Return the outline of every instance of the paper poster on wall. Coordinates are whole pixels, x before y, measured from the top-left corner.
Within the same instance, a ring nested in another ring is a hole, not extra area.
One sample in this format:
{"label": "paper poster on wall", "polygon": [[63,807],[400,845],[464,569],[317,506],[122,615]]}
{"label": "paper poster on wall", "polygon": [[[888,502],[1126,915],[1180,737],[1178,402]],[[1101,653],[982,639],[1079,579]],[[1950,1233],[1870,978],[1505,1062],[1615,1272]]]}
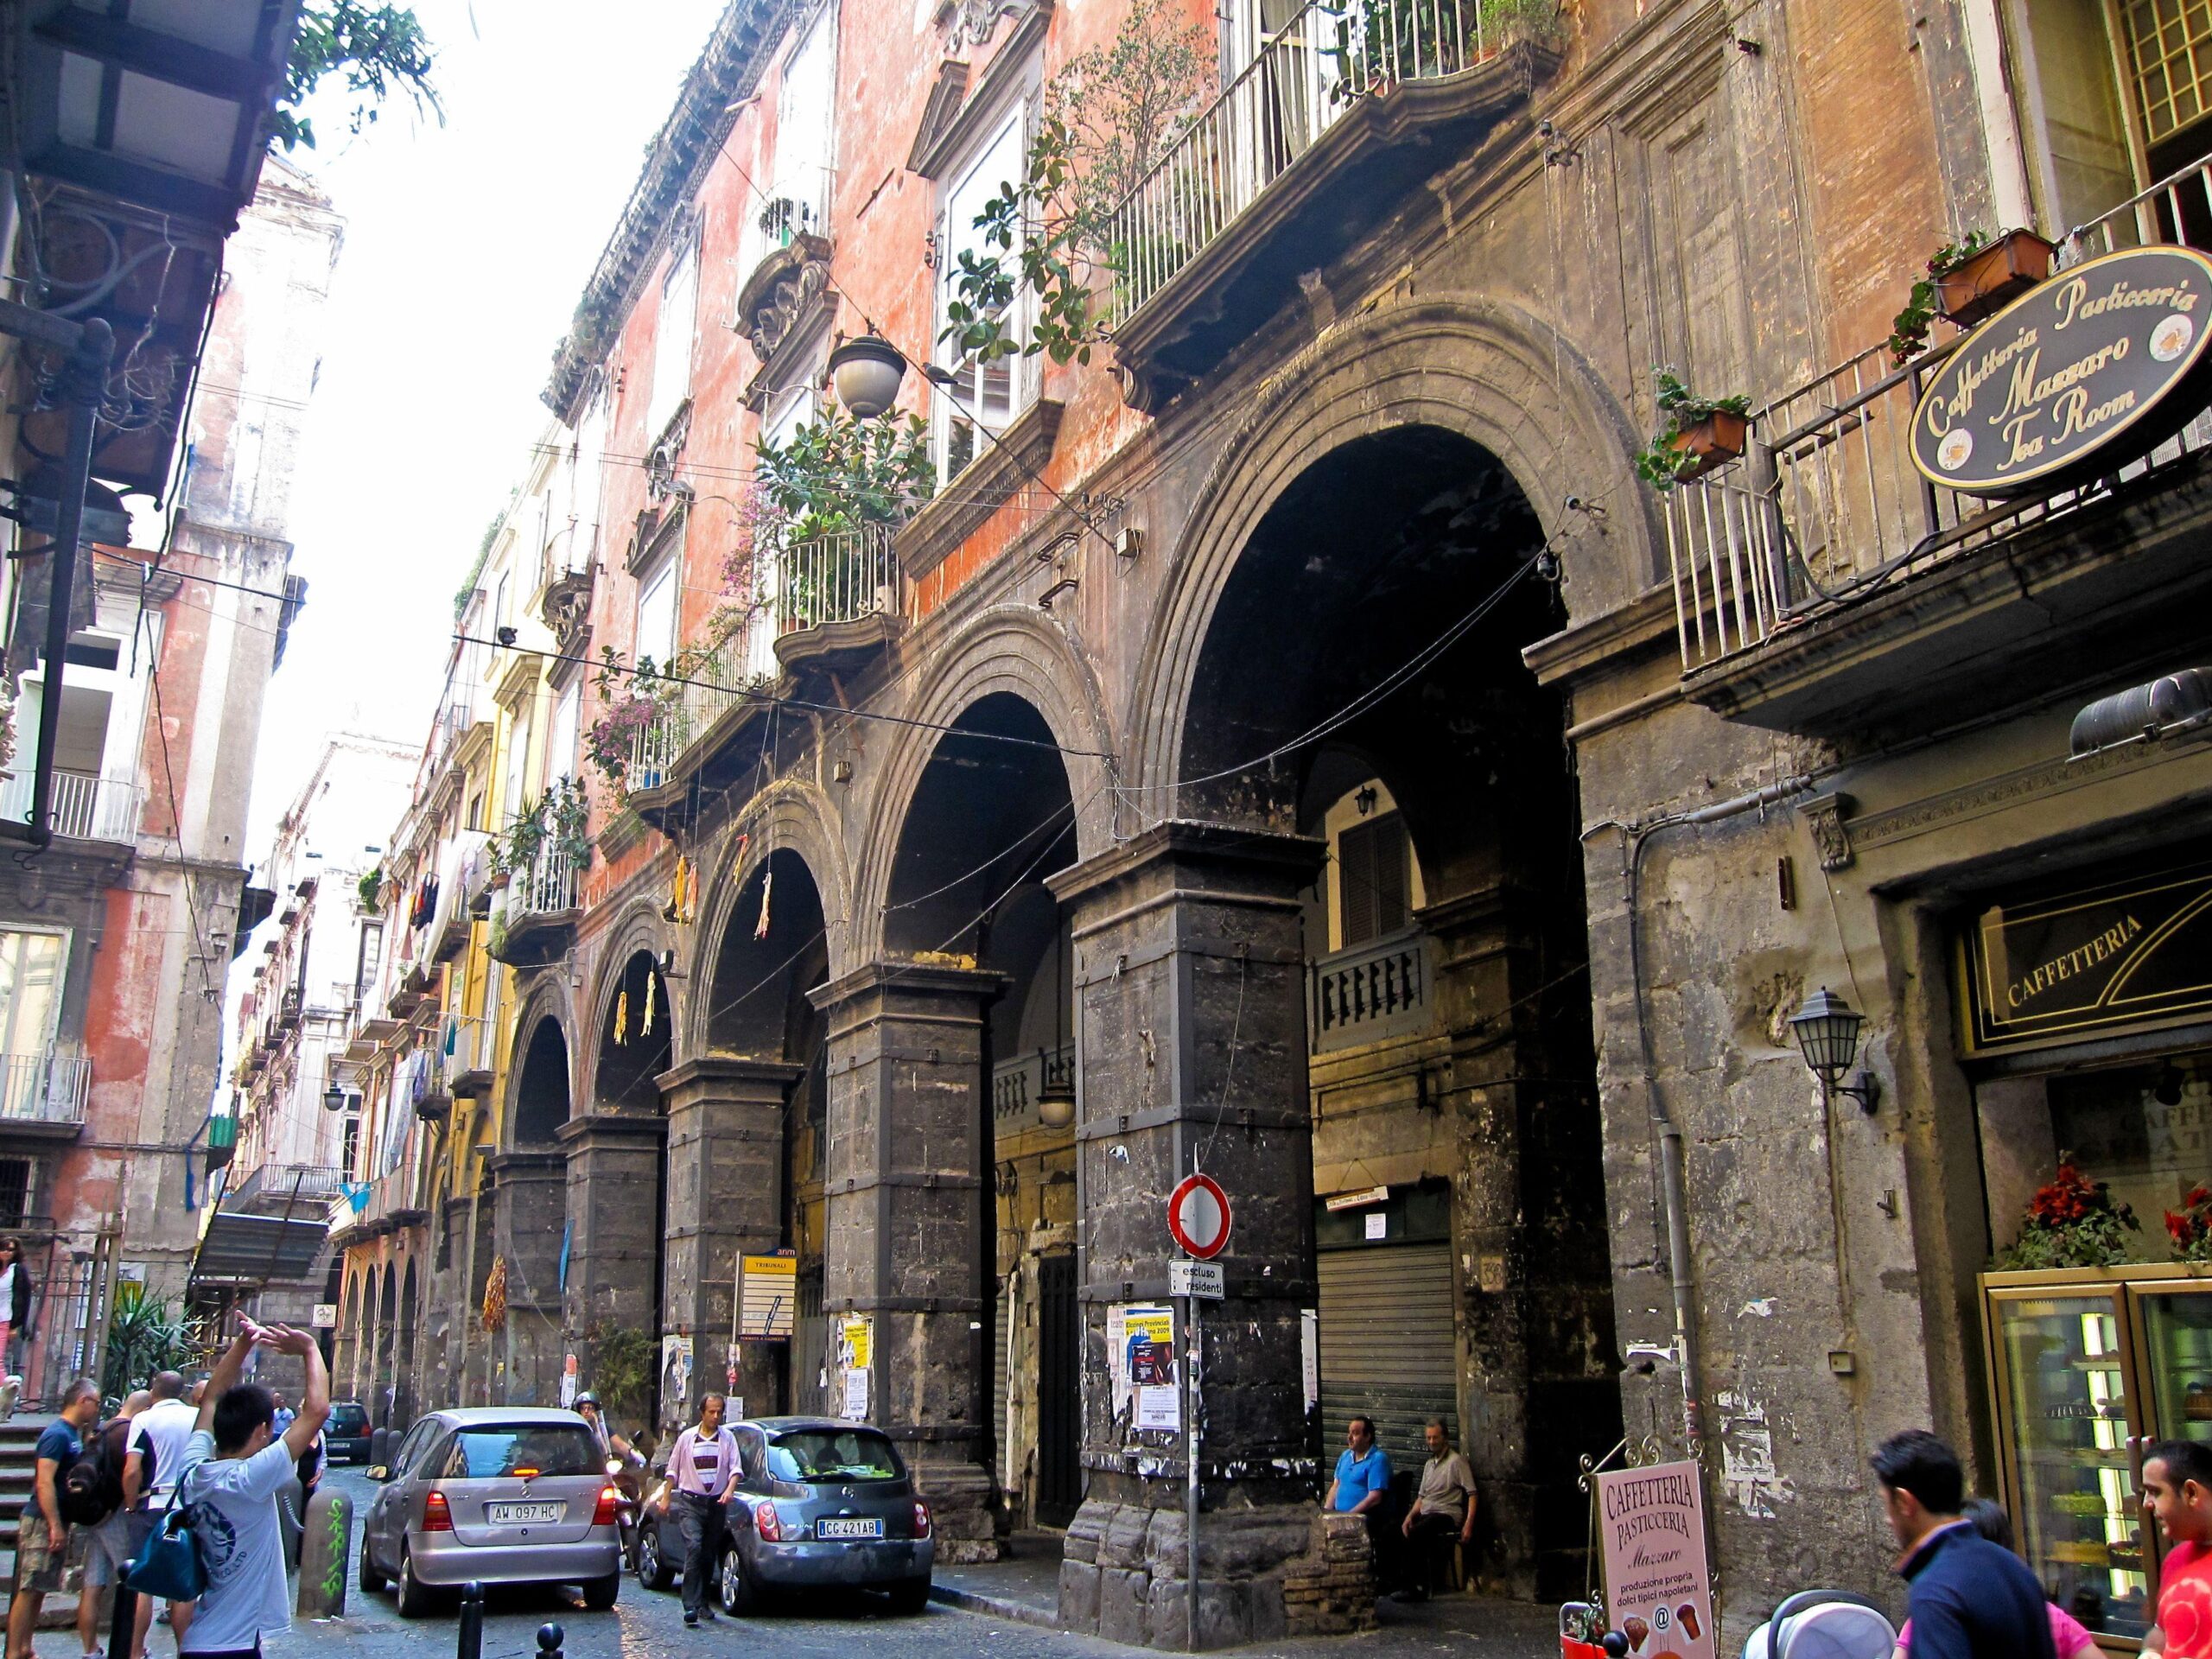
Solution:
{"label": "paper poster on wall", "polygon": [[849,1370],[844,1375],[841,1415],[849,1419],[865,1420],[868,1414],[868,1372],[864,1370]]}
{"label": "paper poster on wall", "polygon": [[1126,1415],[1132,1428],[1180,1428],[1179,1394],[1175,1358],[1174,1313],[1170,1306],[1146,1304],[1109,1306],[1108,1319],[1108,1340],[1116,1417]]}
{"label": "paper poster on wall", "polygon": [[580,1391],[578,1357],[572,1351],[566,1355],[559,1387],[559,1399],[562,1408],[573,1408]]}
{"label": "paper poster on wall", "polygon": [[1593,1477],[1607,1607],[1613,1627],[1626,1635],[1633,1654],[1670,1653],[1682,1659],[1716,1659],[1699,1465],[1684,1461],[1605,1472]]}
{"label": "paper poster on wall", "polygon": [[1304,1404],[1306,1412],[1311,1413],[1316,1408],[1319,1400],[1318,1309],[1308,1308],[1300,1310],[1301,1369]]}
{"label": "paper poster on wall", "polygon": [[864,1315],[844,1317],[838,1325],[836,1363],[840,1370],[866,1371],[872,1363],[872,1318]]}
{"label": "paper poster on wall", "polygon": [[693,1357],[693,1344],[690,1337],[670,1335],[663,1338],[661,1363],[661,1388],[664,1414],[673,1412],[676,1416],[688,1416]]}

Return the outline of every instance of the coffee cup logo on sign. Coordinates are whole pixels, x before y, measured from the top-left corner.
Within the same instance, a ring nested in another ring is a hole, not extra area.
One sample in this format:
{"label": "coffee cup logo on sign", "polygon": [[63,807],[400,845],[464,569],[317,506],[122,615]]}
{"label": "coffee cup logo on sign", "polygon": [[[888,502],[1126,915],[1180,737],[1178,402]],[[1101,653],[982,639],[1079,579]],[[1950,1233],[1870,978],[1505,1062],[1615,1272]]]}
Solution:
{"label": "coffee cup logo on sign", "polygon": [[1911,448],[1915,466],[1932,482],[1964,493],[2004,495],[2034,487],[2051,489],[2099,475],[2156,447],[2203,407],[2208,317],[2212,317],[2212,261],[2192,249],[2164,245],[2119,251],[2057,273],[1975,328],[1931,374],[1914,410]]}

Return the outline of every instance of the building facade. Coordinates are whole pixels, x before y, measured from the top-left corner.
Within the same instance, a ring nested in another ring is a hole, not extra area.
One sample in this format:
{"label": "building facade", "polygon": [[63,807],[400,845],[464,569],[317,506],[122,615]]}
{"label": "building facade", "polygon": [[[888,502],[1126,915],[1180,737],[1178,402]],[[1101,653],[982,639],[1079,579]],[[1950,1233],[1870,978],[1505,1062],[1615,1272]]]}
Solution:
{"label": "building facade", "polygon": [[[92,1363],[116,1278],[139,1279],[154,1295],[181,1300],[204,1218],[207,1146],[223,1039],[222,996],[246,886],[245,828],[264,696],[303,589],[289,574],[288,482],[316,375],[318,321],[340,241],[341,220],[301,174],[270,162],[226,248],[226,276],[201,348],[213,385],[193,404],[159,548],[97,543],[81,559],[56,721],[50,844],[11,874],[0,898],[0,952],[5,956],[6,1092],[0,1115],[0,1224],[21,1232],[46,1302],[35,1341],[19,1357],[32,1395]],[[14,760],[0,814],[19,825],[29,817],[40,725],[48,718],[44,575],[12,590],[9,659],[15,670]]]}
{"label": "building facade", "polygon": [[[1967,228],[2040,227],[2067,274],[2104,251],[2200,237],[2207,133],[2146,6],[1633,5],[1076,9],[836,2],[732,7],[688,79],[558,353],[546,398],[561,423],[528,480],[540,577],[466,626],[525,782],[481,820],[506,883],[486,901],[504,1023],[467,1146],[437,1188],[477,1250],[430,1316],[370,1276],[357,1329],[496,1326],[490,1397],[544,1401],[617,1335],[658,1343],[650,1410],[665,1428],[721,1385],[753,1411],[837,1409],[882,1423],[916,1465],[949,1559],[991,1554],[1011,1525],[1063,1527],[1062,1623],[1128,1641],[1211,1645],[1340,1623],[1313,1502],[1351,1410],[1405,1455],[1430,1415],[1452,1425],[1483,1487],[1478,1588],[1557,1596],[1586,1582],[1584,1461],[1689,1456],[1701,1465],[1727,1648],[1781,1595],[1815,1581],[1890,1593],[1866,1456],[1891,1432],[1932,1423],[2012,1502],[2049,1588],[2116,1642],[2139,1630],[2152,1552],[2130,1522],[2124,1435],[2189,1426],[2199,1331],[2144,1236],[2142,1271],[2053,1282],[1984,1276],[2064,1152],[2145,1211],[2185,1201],[2205,1167],[2189,972],[2117,1004],[2021,1009],[2142,936],[2190,950],[2192,841],[2208,773],[2186,698],[2075,753],[2075,711],[2190,664],[2201,424],[2167,421],[2035,486],[1976,496],[1910,464],[1916,397],[1955,365],[1950,331],[1893,359],[1883,336],[1934,251]],[[1187,1581],[1182,1407],[1155,1391],[1170,1290],[1166,1193],[1198,1171],[1231,1197],[1224,1301],[1205,1312],[1199,1583]],[[1662,407],[1654,364],[1751,416],[1745,457],[1691,481],[1639,457]],[[872,334],[901,371],[894,425],[845,439],[824,378]],[[1826,986],[1865,1022],[1832,1087],[1808,1070],[1790,1020]],[[1082,136],[1135,62],[1179,113],[1132,149]],[[1088,206],[1007,195],[1064,142],[1113,187]],[[1047,258],[996,290],[962,278],[1028,238]],[[1050,264],[1086,246],[1101,339]],[[581,782],[584,836],[543,807],[561,778]]]}

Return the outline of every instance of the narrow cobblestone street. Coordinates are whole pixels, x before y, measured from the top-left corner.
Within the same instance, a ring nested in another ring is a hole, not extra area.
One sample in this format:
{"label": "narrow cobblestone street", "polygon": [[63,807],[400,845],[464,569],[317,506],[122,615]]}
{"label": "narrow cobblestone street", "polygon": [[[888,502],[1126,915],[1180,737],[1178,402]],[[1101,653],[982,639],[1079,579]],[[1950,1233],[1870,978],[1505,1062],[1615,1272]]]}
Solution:
{"label": "narrow cobblestone street", "polygon": [[[683,1628],[678,1594],[648,1592],[626,1577],[617,1607],[607,1614],[587,1611],[573,1594],[548,1590],[494,1591],[488,1600],[480,1659],[535,1659],[537,1630],[550,1620],[563,1627],[565,1659],[716,1659],[716,1656],[843,1656],[860,1648],[883,1659],[949,1659],[949,1656],[983,1656],[989,1659],[1074,1659],[1077,1656],[1125,1656],[1147,1650],[935,1605],[918,1617],[895,1617],[874,1597],[822,1598],[741,1621],[724,1617],[695,1631]],[[1364,1636],[1257,1644],[1238,1651],[1295,1659],[1545,1659],[1557,1646],[1531,1622],[1540,1610],[1500,1603],[1495,1626],[1477,1633],[1393,1623]],[[301,1659],[338,1644],[347,1659],[420,1659],[452,1651],[458,1639],[452,1615],[417,1622],[400,1619],[389,1592],[366,1595],[359,1589],[357,1520],[355,1553],[348,1562],[346,1615],[340,1620],[296,1623],[290,1635],[268,1645],[268,1659]],[[38,1659],[77,1659],[73,1632],[49,1630],[37,1637]],[[372,1484],[357,1468],[334,1470],[332,1478],[355,1500],[357,1516]],[[165,1630],[156,1630],[152,1659],[170,1659],[174,1651]]]}

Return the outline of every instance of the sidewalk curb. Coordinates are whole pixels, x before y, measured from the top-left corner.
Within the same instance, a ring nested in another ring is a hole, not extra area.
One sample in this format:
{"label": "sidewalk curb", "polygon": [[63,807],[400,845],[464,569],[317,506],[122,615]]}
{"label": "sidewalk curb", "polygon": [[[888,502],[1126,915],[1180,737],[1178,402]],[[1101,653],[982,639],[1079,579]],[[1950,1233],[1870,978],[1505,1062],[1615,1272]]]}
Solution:
{"label": "sidewalk curb", "polygon": [[1058,1630],[1060,1627],[1054,1614],[1023,1602],[992,1596],[938,1582],[932,1582],[929,1592],[931,1601],[960,1611],[1018,1622],[1045,1630]]}

